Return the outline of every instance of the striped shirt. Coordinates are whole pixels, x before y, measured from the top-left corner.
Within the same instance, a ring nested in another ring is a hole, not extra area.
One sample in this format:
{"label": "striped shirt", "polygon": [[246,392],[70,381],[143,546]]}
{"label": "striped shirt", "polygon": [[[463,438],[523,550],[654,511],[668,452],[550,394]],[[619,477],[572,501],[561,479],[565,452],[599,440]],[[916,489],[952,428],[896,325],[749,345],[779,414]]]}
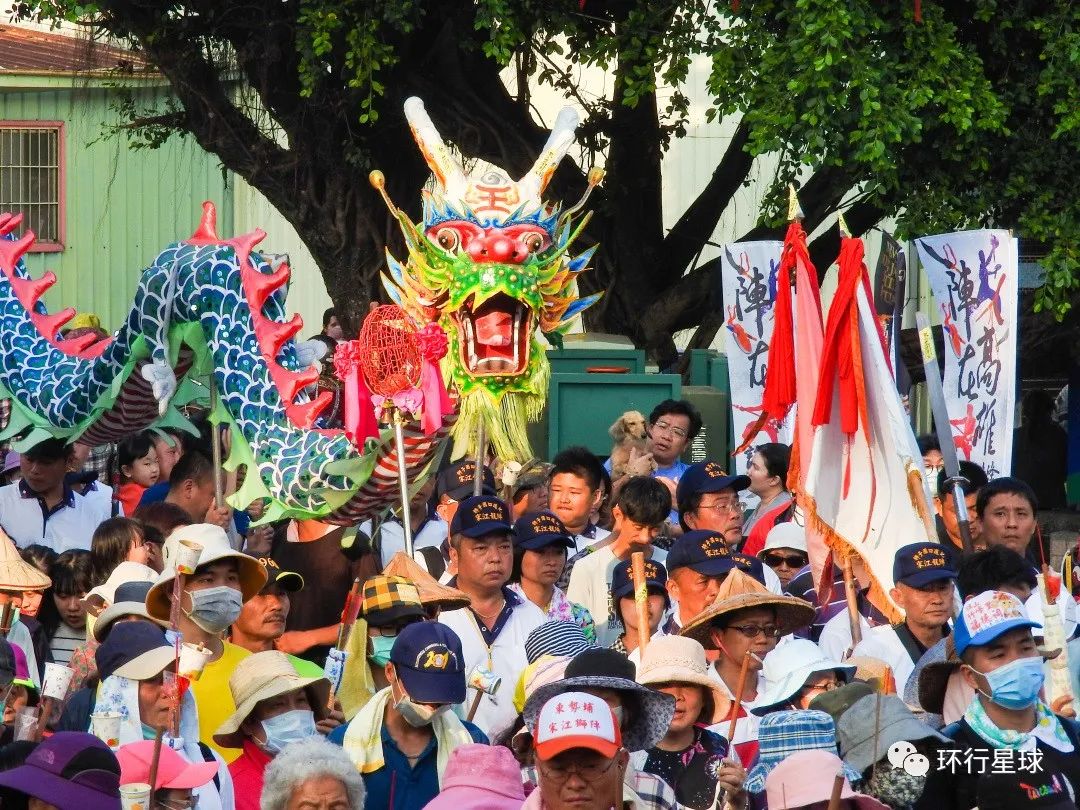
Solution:
{"label": "striped shirt", "polygon": [[85,629],[76,629],[61,621],[55,633],[48,644],[53,662],[67,666],[70,662],[73,652],[86,641],[86,634]]}

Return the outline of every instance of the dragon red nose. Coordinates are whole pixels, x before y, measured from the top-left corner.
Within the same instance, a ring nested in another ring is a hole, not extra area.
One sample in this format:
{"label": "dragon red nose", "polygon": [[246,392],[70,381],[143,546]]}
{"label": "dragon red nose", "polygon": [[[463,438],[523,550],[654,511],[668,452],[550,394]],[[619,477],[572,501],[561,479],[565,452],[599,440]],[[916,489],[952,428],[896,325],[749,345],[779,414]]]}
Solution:
{"label": "dragon red nose", "polygon": [[465,250],[476,263],[521,264],[529,255],[523,245],[510,238],[499,229],[492,229],[472,238],[465,244]]}

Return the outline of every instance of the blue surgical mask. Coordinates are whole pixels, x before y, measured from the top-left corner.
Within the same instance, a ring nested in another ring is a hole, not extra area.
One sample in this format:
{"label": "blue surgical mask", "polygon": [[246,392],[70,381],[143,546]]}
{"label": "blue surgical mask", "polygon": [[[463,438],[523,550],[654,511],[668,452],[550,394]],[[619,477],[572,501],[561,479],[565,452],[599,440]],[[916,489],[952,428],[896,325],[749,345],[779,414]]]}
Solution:
{"label": "blue surgical mask", "polygon": [[192,602],[191,612],[185,611],[193,623],[208,633],[215,634],[223,632],[239,617],[243,603],[242,593],[237,589],[227,586],[220,586],[187,592]]}
{"label": "blue surgical mask", "polygon": [[986,696],[995,703],[1007,709],[1017,710],[1029,707],[1035,703],[1044,684],[1045,675],[1041,656],[1018,659],[988,673],[980,673],[986,678],[992,693]]}
{"label": "blue surgical mask", "polygon": [[261,722],[266,739],[262,744],[263,749],[269,754],[276,755],[288,744],[301,741],[314,736],[318,733],[314,720],[313,711],[306,709],[297,709],[288,711]]}
{"label": "blue surgical mask", "polygon": [[380,667],[383,667],[390,662],[390,654],[396,638],[395,636],[371,636],[370,639],[372,647],[372,652],[368,659]]}

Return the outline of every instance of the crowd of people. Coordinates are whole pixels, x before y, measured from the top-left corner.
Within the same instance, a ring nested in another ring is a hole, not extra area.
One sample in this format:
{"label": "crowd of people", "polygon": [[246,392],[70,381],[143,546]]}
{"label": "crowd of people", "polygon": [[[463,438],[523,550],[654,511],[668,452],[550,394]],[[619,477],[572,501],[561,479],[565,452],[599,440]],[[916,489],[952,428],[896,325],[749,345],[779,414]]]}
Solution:
{"label": "crowd of people", "polygon": [[[1022,479],[989,479],[977,466],[964,463],[975,550],[965,554],[945,473],[928,446],[925,473],[937,497],[939,542],[903,542],[895,549],[891,598],[903,617],[892,622],[871,602],[856,558],[853,591],[838,564],[828,593],[817,593],[800,510],[786,487],[790,449],[774,442],[756,447],[745,475],[729,475],[725,458],[687,464],[680,459],[703,425],[691,403],[667,399],[648,414],[646,447],[614,475],[586,448],[571,447],[508,478],[470,460],[448,462],[415,494],[407,511],[351,528],[299,519],[260,525],[261,503],[237,511],[215,499],[216,476],[234,493],[243,482],[213,466],[208,422],[197,436],[165,428],[97,449],[50,439],[4,461],[0,501],[0,694],[4,695],[0,754],[0,808],[17,808],[275,809],[656,810],[1078,807],[1080,731],[1070,695],[1062,695],[1060,659],[1070,660],[1077,605],[1067,587],[1051,598],[1042,586],[1037,497]],[[189,574],[176,566],[194,547],[198,555]],[[643,580],[634,578],[634,552],[644,555]],[[407,519],[416,551],[404,554]],[[1065,670],[1076,695],[1076,669]]]}

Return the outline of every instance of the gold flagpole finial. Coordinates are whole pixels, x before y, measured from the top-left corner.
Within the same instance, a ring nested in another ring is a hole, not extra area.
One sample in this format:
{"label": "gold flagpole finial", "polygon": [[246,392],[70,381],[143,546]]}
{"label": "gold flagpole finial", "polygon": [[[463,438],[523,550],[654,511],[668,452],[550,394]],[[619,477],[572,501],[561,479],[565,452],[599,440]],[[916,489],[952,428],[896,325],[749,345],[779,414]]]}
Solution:
{"label": "gold flagpole finial", "polygon": [[789,201],[788,214],[787,219],[791,222],[804,219],[804,213],[800,206],[794,184],[790,182],[789,187]]}
{"label": "gold flagpole finial", "polygon": [[840,232],[842,238],[851,238],[852,234],[841,211],[838,215],[838,225]]}

